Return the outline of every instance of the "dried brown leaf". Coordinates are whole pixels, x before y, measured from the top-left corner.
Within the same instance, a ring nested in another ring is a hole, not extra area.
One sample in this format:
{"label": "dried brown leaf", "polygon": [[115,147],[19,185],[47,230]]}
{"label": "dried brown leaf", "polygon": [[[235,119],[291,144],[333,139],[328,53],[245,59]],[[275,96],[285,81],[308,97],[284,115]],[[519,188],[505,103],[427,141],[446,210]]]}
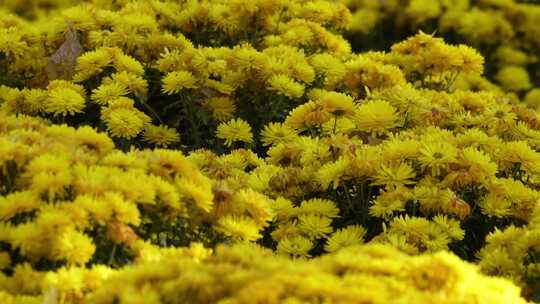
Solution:
{"label": "dried brown leaf", "polygon": [[78,39],[76,32],[73,29],[70,23],[66,20],[65,22],[67,27],[66,39],[56,52],[49,57],[46,70],[49,80],[59,79],[70,80],[74,75],[77,58],[82,54],[84,50]]}

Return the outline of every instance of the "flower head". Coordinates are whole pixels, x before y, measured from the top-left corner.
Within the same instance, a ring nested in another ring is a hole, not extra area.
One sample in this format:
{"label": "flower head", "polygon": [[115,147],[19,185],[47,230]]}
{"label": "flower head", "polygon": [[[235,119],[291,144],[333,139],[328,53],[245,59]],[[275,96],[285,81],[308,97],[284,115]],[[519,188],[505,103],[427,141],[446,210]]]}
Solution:
{"label": "flower head", "polygon": [[166,147],[172,144],[180,141],[180,136],[176,130],[163,125],[158,126],[150,125],[145,130],[143,134],[143,140],[148,143],[150,143],[156,146],[162,147]]}
{"label": "flower head", "polygon": [[82,113],[85,106],[85,98],[78,92],[70,88],[57,88],[50,91],[48,97],[45,102],[45,112],[51,113],[55,116],[62,116],[73,115],[77,113]]}
{"label": "flower head", "polygon": [[185,88],[197,88],[197,79],[191,72],[187,71],[179,71],[173,72],[167,74],[163,79],[163,85],[162,89],[163,93],[170,95],[178,93]]}
{"label": "flower head", "polygon": [[217,133],[217,137],[225,140],[225,145],[231,147],[233,142],[240,141],[250,143],[253,141],[253,136],[251,132],[251,127],[248,123],[241,119],[233,119],[226,123],[222,123],[218,126]]}
{"label": "flower head", "polygon": [[386,101],[382,100],[373,100],[361,105],[357,108],[354,120],[358,128],[362,131],[373,133],[384,132],[399,125],[399,117],[396,112],[396,109]]}

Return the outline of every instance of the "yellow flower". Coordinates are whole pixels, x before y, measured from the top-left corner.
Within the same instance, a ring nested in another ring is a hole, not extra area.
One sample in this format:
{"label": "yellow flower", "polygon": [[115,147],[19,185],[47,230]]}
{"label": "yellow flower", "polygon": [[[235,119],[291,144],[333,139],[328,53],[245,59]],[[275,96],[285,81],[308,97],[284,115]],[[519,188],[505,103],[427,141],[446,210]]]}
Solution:
{"label": "yellow flower", "polygon": [[507,45],[500,45],[494,53],[494,58],[499,64],[506,65],[514,65],[525,66],[532,61],[534,61],[527,53],[517,48],[512,47]]}
{"label": "yellow flower", "polygon": [[179,215],[181,214],[184,215],[186,211],[186,209],[177,188],[171,183],[165,180],[158,177],[153,177],[151,180],[154,187],[156,191],[156,199],[160,200],[163,204],[163,205],[168,207],[167,212],[168,214]]}
{"label": "yellow flower", "polygon": [[158,126],[150,125],[145,130],[142,136],[144,141],[148,143],[152,144],[158,147],[167,147],[172,144],[176,143],[180,141],[180,136],[176,130],[167,126],[163,125]]}
{"label": "yellow flower", "polygon": [[143,113],[135,109],[129,109],[123,108],[113,109],[105,108],[102,112],[102,120],[106,123],[108,131],[115,137],[130,139],[137,136],[144,128],[149,123],[151,119]]}
{"label": "yellow flower", "polygon": [[274,215],[271,206],[272,201],[264,195],[253,190],[248,188],[249,189],[243,189],[234,194],[234,196],[232,199],[232,204],[234,204],[235,208],[239,208],[243,209],[243,214],[249,214],[256,224],[261,227],[267,225],[269,221],[273,220]]}
{"label": "yellow flower", "polygon": [[540,88],[534,88],[528,92],[524,98],[524,102],[530,107],[537,110],[540,109]]}
{"label": "yellow flower", "polygon": [[80,93],[75,90],[68,88],[57,88],[50,91],[46,100],[45,101],[45,112],[51,113],[55,116],[62,116],[73,115],[77,113],[82,113],[85,106],[85,99]]}
{"label": "yellow flower", "polygon": [[461,228],[460,223],[461,222],[455,219],[449,218],[445,215],[440,215],[440,214],[433,217],[432,221],[436,224],[452,238],[452,239],[457,240],[463,240],[463,239],[465,235],[465,231]]}
{"label": "yellow flower", "polygon": [[459,45],[457,49],[462,58],[462,62],[461,71],[466,74],[476,74],[481,75],[483,71],[484,60],[483,56],[479,54],[476,50],[468,46],[464,45]]}
{"label": "yellow flower", "polygon": [[129,93],[126,87],[116,82],[112,82],[108,84],[104,84],[100,85],[97,89],[93,90],[91,100],[101,105],[107,105],[110,100],[114,100],[119,98],[119,97],[127,95]]}
{"label": "yellow flower", "polygon": [[413,19],[416,23],[420,24],[425,21],[439,16],[441,13],[442,8],[441,7],[441,3],[427,0],[411,0],[407,6],[404,11],[407,17]]}
{"label": "yellow flower", "polygon": [[87,212],[92,220],[95,221],[101,225],[106,225],[110,220],[112,216],[112,210],[108,202],[102,199],[95,198],[96,193],[91,193],[87,194],[79,195],[72,204]]}
{"label": "yellow flower", "polygon": [[511,206],[512,208],[512,202],[508,199],[493,192],[489,192],[488,194],[484,196],[478,201],[478,205],[481,209],[483,214],[493,217],[497,217],[502,218],[512,215]]}
{"label": "yellow flower", "polygon": [[314,69],[318,72],[322,73],[326,76],[325,83],[329,85],[333,85],[337,83],[343,78],[346,72],[345,66],[343,62],[339,59],[327,53],[322,53],[311,56],[309,60]]}
{"label": "yellow flower", "polygon": [[39,209],[41,202],[36,192],[30,191],[21,191],[12,193],[4,197],[0,195],[0,220],[6,221],[17,215],[18,213],[27,212]]}
{"label": "yellow flower", "polygon": [[275,200],[271,205],[271,207],[275,216],[278,221],[285,220],[287,220],[297,214],[297,209],[290,200],[287,199],[282,197],[279,197],[275,199]]}
{"label": "yellow flower", "polygon": [[432,175],[436,176],[440,174],[441,170],[448,169],[450,164],[456,162],[457,158],[458,152],[455,146],[446,142],[437,141],[435,142],[429,142],[423,143],[422,147],[419,149],[419,153],[418,160],[421,166],[425,170],[430,169]]}
{"label": "yellow flower", "polygon": [[31,161],[28,166],[26,174],[30,179],[30,189],[40,194],[44,194],[50,201],[56,197],[64,197],[67,193],[66,189],[72,182],[72,177],[71,172],[69,169],[70,163],[68,159],[60,155],[42,154]]}
{"label": "yellow flower", "polygon": [[355,113],[355,105],[352,97],[342,93],[334,92],[323,92],[319,97],[317,103],[326,111],[335,117],[343,117],[352,118]]}
{"label": "yellow flower", "polygon": [[292,237],[286,237],[282,239],[278,242],[277,248],[277,252],[279,253],[291,255],[297,257],[310,257],[309,251],[313,248],[314,245],[312,241],[307,238],[300,236],[296,236]]}
{"label": "yellow flower", "polygon": [[132,93],[137,96],[143,98],[147,95],[148,88],[148,84],[146,80],[142,76],[124,71],[125,72],[118,72],[111,75],[111,77],[107,77],[102,81],[102,85],[108,85],[114,83],[127,88],[128,92]]}
{"label": "yellow flower", "polygon": [[[498,165],[491,161],[491,158],[482,151],[472,147],[467,147],[462,150],[459,157],[458,163],[468,170],[461,176],[457,175],[456,177],[455,184],[462,186],[473,183],[478,183],[486,185],[490,183],[491,179],[494,178],[498,170]],[[449,174],[446,178],[451,178],[453,173],[458,174],[460,173],[456,170]]]}
{"label": "yellow flower", "polygon": [[253,143],[253,136],[251,132],[251,126],[246,122],[239,118],[231,120],[226,123],[222,123],[218,126],[216,134],[218,138],[225,140],[225,145],[229,147],[232,146],[233,142],[240,141],[248,143]]}
{"label": "yellow flower", "polygon": [[344,228],[340,229],[336,231],[328,238],[324,248],[328,252],[335,252],[341,249],[346,247],[363,243],[363,238],[366,233],[366,229],[361,226],[357,225],[351,225]]}
{"label": "yellow flower", "polygon": [[55,237],[52,245],[51,252],[55,260],[66,260],[68,264],[82,265],[89,261],[96,249],[96,248],[91,239],[83,233],[73,230],[68,230]]}
{"label": "yellow flower", "polygon": [[236,110],[236,106],[234,102],[231,98],[227,97],[214,97],[206,100],[204,104],[208,108],[209,108],[213,118],[220,122],[227,121],[233,118]]}
{"label": "yellow flower", "polygon": [[390,165],[382,165],[377,171],[376,175],[373,177],[375,181],[371,184],[376,185],[385,185],[388,187],[395,187],[405,185],[414,184],[415,182],[411,180],[416,176],[414,169],[406,163],[402,162],[403,163],[397,163]]}
{"label": "yellow flower", "polygon": [[11,27],[7,26],[7,28],[0,28],[0,52],[5,54],[9,56],[13,56],[17,58],[21,58],[28,49],[28,44],[22,39],[21,34],[23,34],[15,27]]}
{"label": "yellow flower", "polygon": [[403,73],[400,68],[394,65],[386,64],[374,60],[362,55],[359,55],[345,63],[347,72],[344,78],[344,83],[351,91],[351,93],[356,94],[355,92],[364,91],[365,87],[372,89],[384,88],[385,89],[393,87],[397,85],[404,85],[406,82]]}
{"label": "yellow flower", "polygon": [[285,120],[284,125],[288,126],[296,130],[300,131],[323,124],[327,122],[332,118],[331,114],[324,110],[323,110],[321,106],[317,104],[313,101],[309,101],[291,110]]}
{"label": "yellow flower", "polygon": [[264,146],[268,146],[275,145],[279,143],[286,142],[290,141],[297,137],[296,132],[291,128],[287,126],[282,123],[268,123],[261,132],[261,140]]}
{"label": "yellow flower", "polygon": [[379,194],[372,203],[372,204],[369,208],[369,213],[370,215],[388,220],[394,216],[396,212],[405,211],[405,206],[408,201],[412,199],[412,194],[407,188],[400,186],[401,187],[386,189]]}
{"label": "yellow flower", "polygon": [[447,228],[421,217],[410,217],[407,215],[394,218],[390,225],[390,229],[386,232],[386,236],[396,235],[406,238],[406,244],[414,246],[420,253],[425,251],[432,252],[448,249],[448,245],[451,241],[448,231],[444,230]]}
{"label": "yellow flower", "polygon": [[107,202],[108,206],[112,212],[116,221],[127,224],[132,224],[136,226],[140,225],[140,213],[137,204],[124,199],[119,193],[115,192],[111,192],[104,195],[103,200]]}
{"label": "yellow flower", "polygon": [[268,81],[268,89],[275,91],[290,98],[297,98],[301,97],[304,93],[304,86],[294,80],[288,76],[283,74],[272,75]]}
{"label": "yellow flower", "polygon": [[260,238],[259,229],[256,223],[251,218],[243,216],[242,217],[232,216],[224,216],[218,220],[216,230],[217,230],[234,239],[238,239],[248,241],[254,241]]}
{"label": "yellow flower", "polygon": [[317,172],[317,180],[320,184],[322,189],[324,190],[328,189],[331,185],[334,190],[340,185],[340,181],[346,178],[351,165],[348,158],[340,157],[339,159],[333,162],[329,162],[323,165]]}
{"label": "yellow flower", "polygon": [[106,48],[102,48],[94,51],[89,51],[83,54],[77,58],[76,73],[74,76],[74,81],[81,82],[88,79],[97,74],[101,73],[105,68],[111,64],[113,59],[110,52],[105,49]]}
{"label": "yellow flower", "polygon": [[48,92],[44,90],[36,89],[32,89],[28,90],[23,90],[22,92],[24,95],[24,102],[28,108],[28,114],[36,114],[40,112],[45,110],[44,108],[45,102],[48,96]]}
{"label": "yellow flower", "polygon": [[288,221],[280,223],[279,224],[275,230],[271,232],[272,239],[278,242],[285,238],[299,236],[301,235],[301,232],[297,225],[297,220],[291,220],[293,221]]}
{"label": "yellow flower", "polygon": [[332,226],[331,228],[332,219],[327,217],[313,214],[307,214],[305,215],[301,215],[298,217],[299,221],[298,228],[311,239],[321,238],[326,236],[333,231]]}
{"label": "yellow flower", "polygon": [[504,89],[511,91],[521,91],[531,89],[532,85],[529,75],[526,69],[522,67],[518,66],[509,65],[504,67],[498,71],[494,78],[499,82]]}
{"label": "yellow flower", "polygon": [[114,144],[112,140],[108,137],[106,133],[100,133],[88,126],[84,126],[77,129],[74,135],[75,143],[80,146],[84,149],[91,152],[96,154],[101,157],[107,154],[113,150]]}
{"label": "yellow flower", "polygon": [[128,55],[121,53],[119,53],[114,56],[114,65],[115,69],[119,72],[128,72],[140,76],[144,74],[144,69],[142,65],[142,64],[132,57]]}
{"label": "yellow flower", "polygon": [[400,161],[413,159],[418,156],[418,151],[420,146],[420,142],[415,140],[409,140],[391,139],[382,143],[383,147],[382,155],[385,160],[390,161]]}
{"label": "yellow flower", "polygon": [[319,198],[315,198],[302,202],[300,206],[296,212],[300,215],[318,215],[330,218],[334,218],[338,217],[340,210],[336,206],[334,202],[330,200]]}
{"label": "yellow flower", "polygon": [[197,79],[191,72],[187,71],[178,71],[169,73],[164,77],[162,81],[163,83],[162,92],[166,94],[170,95],[178,93],[185,88],[197,88]]}
{"label": "yellow flower", "polygon": [[400,120],[395,108],[390,105],[387,101],[381,100],[372,100],[357,107],[355,118],[354,116],[354,121],[358,128],[362,131],[373,133],[383,133],[386,131],[399,125]]}
{"label": "yellow flower", "polygon": [[[205,212],[210,212],[214,205],[214,201],[213,203],[214,196],[212,192],[212,187],[209,180],[200,173],[197,173],[202,176],[198,178],[200,180],[196,181],[185,177],[175,179],[175,183],[184,201],[192,203],[196,207]],[[193,173],[193,176],[189,177],[197,179],[196,173]]]}

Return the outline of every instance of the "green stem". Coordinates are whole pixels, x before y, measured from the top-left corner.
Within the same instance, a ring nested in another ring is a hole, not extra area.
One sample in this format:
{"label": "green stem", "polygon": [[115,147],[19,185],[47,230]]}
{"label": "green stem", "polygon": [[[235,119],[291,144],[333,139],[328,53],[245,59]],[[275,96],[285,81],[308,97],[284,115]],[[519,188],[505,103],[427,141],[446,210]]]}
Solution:
{"label": "green stem", "polygon": [[163,124],[163,122],[160,118],[158,113],[157,113],[153,107],[152,107],[146,102],[137,98],[137,99],[146,109],[160,124]]}
{"label": "green stem", "polygon": [[114,243],[112,248],[111,253],[109,257],[108,264],[110,266],[112,266],[114,262],[116,250],[117,249],[117,245],[118,244]]}
{"label": "green stem", "polygon": [[337,116],[335,116],[334,119],[333,129],[333,133],[334,135],[336,134],[337,120]]}

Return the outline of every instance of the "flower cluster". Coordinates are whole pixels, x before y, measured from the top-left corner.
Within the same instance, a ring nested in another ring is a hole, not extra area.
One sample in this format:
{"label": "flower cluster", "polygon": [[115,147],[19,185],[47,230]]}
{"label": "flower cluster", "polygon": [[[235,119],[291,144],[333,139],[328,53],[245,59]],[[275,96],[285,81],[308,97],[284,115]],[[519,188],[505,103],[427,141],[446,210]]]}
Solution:
{"label": "flower cluster", "polygon": [[[156,250],[159,254],[159,246],[184,246],[195,240],[210,245],[223,237],[215,236],[219,231],[236,236],[231,230],[236,225],[243,234],[248,227],[254,233],[243,238],[252,241],[260,237],[259,232],[274,217],[271,207],[273,200],[249,188],[239,186],[233,189],[220,188],[221,181],[213,180],[198,170],[195,163],[178,151],[170,150],[132,150],[126,153],[115,149],[113,141],[105,134],[88,127],[72,128],[65,125],[52,125],[46,121],[26,116],[16,117],[0,111],[0,142],[2,158],[0,164],[0,233],[2,269],[16,272],[21,267],[43,269],[64,265],[70,267],[88,264],[120,265]],[[231,199],[229,208],[224,205],[226,197]],[[17,284],[9,278],[5,284]]]}
{"label": "flower cluster", "polygon": [[[134,302],[139,303],[175,303],[187,301],[198,303],[315,303],[321,301],[336,303],[354,303],[363,302],[386,303],[397,301],[408,303],[455,303],[456,298],[461,303],[528,303],[519,297],[519,289],[508,281],[479,274],[475,267],[446,252],[431,255],[409,256],[390,247],[378,245],[356,246],[313,260],[293,260],[274,255],[270,250],[261,248],[255,245],[243,244],[230,247],[220,246],[212,253],[200,246],[178,249],[164,249],[158,254],[142,258],[132,267],[116,270],[98,266],[89,269],[80,267],[62,268],[54,273],[44,273],[21,267],[16,269],[12,289],[25,290],[29,293],[43,292],[44,296],[13,296],[0,290],[0,298],[6,303],[39,303],[58,300],[61,293],[63,301],[80,301],[94,303]],[[29,276],[41,280],[39,285],[24,279]]]}
{"label": "flower cluster", "polygon": [[[0,5],[0,302],[47,303],[320,303],[397,302],[410,303],[520,303],[540,297],[540,89],[534,87],[534,51],[540,47],[532,25],[540,6],[503,1],[407,1],[403,11],[396,1],[260,0],[152,1],[61,1],[29,0]],[[358,45],[358,39],[375,35],[382,24],[403,32],[401,37],[388,37],[383,44]],[[447,37],[431,35],[433,24]]]}
{"label": "flower cluster", "polygon": [[[540,7],[532,1],[524,1],[504,0],[500,1],[438,0],[377,1],[355,0],[340,0],[352,11],[352,22],[348,36],[352,37],[352,41],[363,41],[353,44],[353,48],[364,49],[372,45],[365,40],[373,41],[375,44],[382,40],[384,44],[397,42],[418,29],[428,32],[438,32],[478,48],[490,62],[486,76],[500,85],[504,90],[521,95],[530,95],[529,100],[531,106],[536,107],[539,99],[535,88],[539,83],[538,66],[539,62],[537,55],[540,49],[539,29],[537,23],[540,18]],[[467,83],[466,79],[459,79],[460,86]],[[465,86],[475,88],[474,83]],[[445,61],[446,65],[452,61]]]}

